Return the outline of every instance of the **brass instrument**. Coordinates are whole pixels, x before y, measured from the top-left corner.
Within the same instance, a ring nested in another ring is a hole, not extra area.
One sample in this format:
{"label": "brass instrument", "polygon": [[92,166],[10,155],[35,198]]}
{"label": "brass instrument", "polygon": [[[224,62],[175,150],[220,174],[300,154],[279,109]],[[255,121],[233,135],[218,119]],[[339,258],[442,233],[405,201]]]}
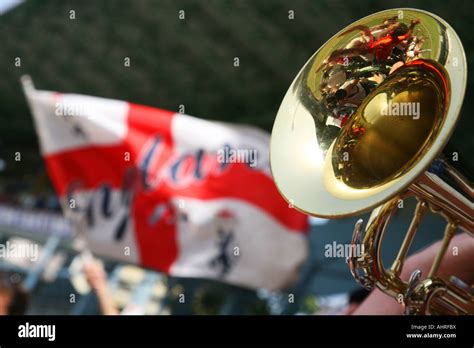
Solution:
{"label": "brass instrument", "polygon": [[[271,168],[277,187],[288,202],[301,211],[314,216],[326,218],[350,217],[374,208],[365,230],[360,219],[356,224],[352,241],[353,245],[362,244],[363,255],[349,257],[347,261],[356,280],[369,289],[375,286],[401,302],[407,314],[461,314],[474,313],[474,288],[455,277],[446,282],[436,275],[451,239],[458,228],[470,234],[474,232],[473,186],[471,180],[461,173],[448,154],[441,154],[455,127],[460,113],[466,86],[467,72],[465,53],[461,41],[450,25],[436,15],[416,9],[393,9],[374,14],[357,21],[334,36],[311,57],[298,74],[284,97],[273,126],[270,149]],[[446,217],[447,223],[441,247],[429,273],[422,279],[420,271],[413,272],[409,281],[403,281],[400,276],[407,253],[421,219],[427,208]],[[385,230],[400,200],[413,195],[419,200],[415,213],[400,250],[391,268],[387,270],[382,264],[380,250]]]}

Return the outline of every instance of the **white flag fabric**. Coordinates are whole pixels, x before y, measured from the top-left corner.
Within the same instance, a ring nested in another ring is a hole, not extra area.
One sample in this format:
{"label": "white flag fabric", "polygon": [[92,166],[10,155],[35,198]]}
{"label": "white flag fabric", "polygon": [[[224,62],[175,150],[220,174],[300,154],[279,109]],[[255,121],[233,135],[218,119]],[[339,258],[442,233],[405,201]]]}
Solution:
{"label": "white flag fabric", "polygon": [[33,115],[42,153],[51,179],[64,207],[76,216],[82,216],[80,225],[83,235],[92,251],[100,255],[137,264],[176,276],[216,279],[249,288],[282,289],[296,279],[299,268],[307,257],[307,217],[289,206],[279,194],[271,177],[268,159],[269,134],[256,128],[204,120],[181,114],[126,102],[72,94],[64,94],[28,89],[27,96]]}

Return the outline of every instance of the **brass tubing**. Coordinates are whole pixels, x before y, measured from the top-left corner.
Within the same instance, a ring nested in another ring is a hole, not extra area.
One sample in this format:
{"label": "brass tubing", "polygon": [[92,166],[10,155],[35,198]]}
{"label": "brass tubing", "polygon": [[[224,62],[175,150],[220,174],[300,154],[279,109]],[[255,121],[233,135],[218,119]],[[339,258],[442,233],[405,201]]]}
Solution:
{"label": "brass tubing", "polygon": [[452,222],[449,222],[446,227],[445,230],[443,239],[442,244],[437,254],[427,278],[433,278],[436,274],[438,271],[441,262],[445,254],[451,240],[458,225]]}
{"label": "brass tubing", "polygon": [[411,245],[416,232],[421,222],[422,218],[426,211],[427,205],[425,201],[418,201],[413,217],[400,249],[397,256],[392,265],[391,271],[395,276],[399,276],[403,268],[404,261]]}

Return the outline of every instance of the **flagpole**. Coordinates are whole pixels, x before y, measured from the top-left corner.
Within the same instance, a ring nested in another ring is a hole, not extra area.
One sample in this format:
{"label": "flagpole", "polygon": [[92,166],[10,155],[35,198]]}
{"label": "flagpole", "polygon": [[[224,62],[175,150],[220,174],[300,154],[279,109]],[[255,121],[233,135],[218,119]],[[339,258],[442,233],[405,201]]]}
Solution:
{"label": "flagpole", "polygon": [[22,75],[20,79],[24,93],[26,96],[30,95],[35,91],[36,91],[34,84],[30,75]]}

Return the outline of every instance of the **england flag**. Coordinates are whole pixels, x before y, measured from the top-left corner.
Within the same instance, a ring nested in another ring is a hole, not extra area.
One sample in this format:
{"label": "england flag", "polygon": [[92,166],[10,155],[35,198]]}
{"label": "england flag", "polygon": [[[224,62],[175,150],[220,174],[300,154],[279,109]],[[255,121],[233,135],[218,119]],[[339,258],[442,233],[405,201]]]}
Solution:
{"label": "england flag", "polygon": [[37,90],[25,81],[25,92],[33,115],[41,150],[50,177],[67,215],[73,217],[77,228],[91,250],[98,255],[136,264],[180,277],[210,278],[249,288],[283,289],[294,282],[298,274],[298,270],[307,257],[307,217],[289,206],[280,195],[272,179],[269,167],[269,135],[257,128],[205,120],[170,111],[125,102],[94,97]]}

